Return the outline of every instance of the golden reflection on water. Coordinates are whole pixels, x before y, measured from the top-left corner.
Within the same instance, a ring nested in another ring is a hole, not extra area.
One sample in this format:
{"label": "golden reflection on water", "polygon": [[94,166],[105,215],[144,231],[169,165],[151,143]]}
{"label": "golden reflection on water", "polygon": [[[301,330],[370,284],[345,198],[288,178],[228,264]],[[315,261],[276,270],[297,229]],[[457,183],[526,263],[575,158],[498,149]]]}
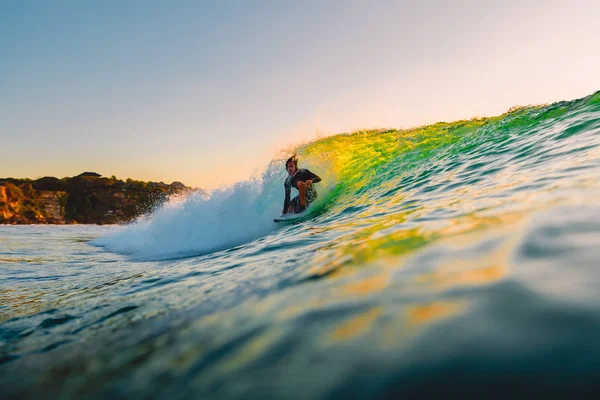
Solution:
{"label": "golden reflection on water", "polygon": [[407,320],[410,325],[417,326],[441,320],[456,315],[465,310],[467,306],[465,302],[458,302],[438,301],[425,304],[410,305],[406,310]]}
{"label": "golden reflection on water", "polygon": [[[92,300],[101,296],[110,294],[112,290],[111,286],[125,284],[131,281],[144,276],[145,275],[140,273],[129,276],[122,277],[79,289],[75,289],[62,284],[40,284],[35,287],[21,287],[17,290],[13,289],[4,289],[0,291],[0,304],[8,310],[7,312],[0,311],[0,322],[16,318],[25,317],[43,312],[49,309],[60,309],[71,302],[76,298],[78,303],[90,299]],[[163,309],[156,312],[163,313]]]}
{"label": "golden reflection on water", "polygon": [[498,281],[505,277],[508,273],[508,269],[506,265],[493,265],[469,269],[466,262],[457,268],[446,266],[439,270],[428,274],[422,275],[416,279],[416,282],[422,284],[429,284],[439,289],[453,286],[476,285],[483,285]]}
{"label": "golden reflection on water", "polygon": [[301,304],[296,304],[292,306],[287,307],[277,313],[276,318],[281,321],[288,320],[301,315],[307,311],[311,309],[317,309],[325,305],[324,303],[317,301],[312,301],[307,303]]}
{"label": "golden reflection on water", "polygon": [[230,372],[243,367],[259,357],[281,337],[282,337],[284,332],[279,329],[275,328],[267,331],[252,339],[238,350],[218,364],[219,365],[215,367],[221,371]]}
{"label": "golden reflection on water", "polygon": [[8,258],[4,257],[0,257],[0,262],[5,263],[44,263],[42,262],[47,261],[49,260],[41,257],[28,257],[30,258],[22,257],[23,258],[16,257],[12,257]]}
{"label": "golden reflection on water", "polygon": [[[372,267],[376,264],[387,269],[395,270],[401,268],[406,257],[429,243],[437,242],[455,246],[467,246],[477,241],[477,232],[491,227],[505,227],[510,230],[518,230],[526,219],[524,212],[514,212],[501,215],[486,216],[475,214],[467,215],[444,222],[434,221],[430,223],[424,222],[417,228],[403,228],[403,215],[391,215],[370,226],[358,229],[332,244],[317,250],[307,271],[308,276],[334,279],[353,274],[365,268],[356,271],[355,266]],[[485,265],[486,274],[478,271],[477,275],[501,279],[507,272],[505,260],[514,245],[507,245],[493,256],[500,261],[494,264],[494,268],[490,269],[489,254],[486,260],[474,261],[478,266]],[[385,290],[387,277],[376,277],[372,275],[366,279],[345,284],[345,290],[350,294],[359,294]],[[474,278],[460,278],[465,280]]]}
{"label": "golden reflection on water", "polygon": [[[440,290],[458,286],[464,286],[485,285],[503,280],[510,272],[511,266],[511,255],[520,240],[520,232],[524,231],[524,225],[527,219],[522,213],[513,213],[495,217],[472,218],[471,229],[463,234],[444,238],[440,242],[449,248],[459,251],[455,257],[447,257],[446,261],[435,270],[417,276],[414,280],[415,285],[428,287],[435,290]],[[482,255],[468,250],[470,245],[477,242],[479,229],[491,225],[499,225],[499,233],[503,233],[503,242],[494,249],[487,250]],[[461,253],[461,249],[467,253]]]}
{"label": "golden reflection on water", "polygon": [[423,303],[409,304],[399,312],[396,312],[393,317],[386,321],[383,325],[380,333],[381,337],[377,345],[382,348],[396,348],[406,346],[410,346],[412,338],[416,337],[420,332],[428,326],[446,319],[460,315],[467,311],[470,303],[464,300],[456,301],[435,301]]}
{"label": "golden reflection on water", "polygon": [[387,274],[382,273],[360,280],[356,282],[351,282],[346,284],[340,288],[343,293],[347,295],[354,296],[365,296],[374,293],[380,292],[384,290],[388,285],[391,277]]}
{"label": "golden reflection on water", "polygon": [[349,340],[361,335],[369,330],[371,326],[382,314],[382,307],[377,306],[365,312],[346,321],[338,326],[331,334],[331,339],[334,341],[342,341]]}
{"label": "golden reflection on water", "polygon": [[[329,334],[328,341],[343,342],[359,338],[371,331],[375,332],[380,338],[374,344],[381,347],[396,346],[400,342],[405,341],[410,337],[416,335],[418,331],[426,326],[463,313],[468,307],[468,301],[434,301],[429,303],[411,304],[404,307],[402,312],[388,315],[384,319],[384,306],[376,306],[339,324]],[[382,330],[375,329],[375,324],[382,323]]]}
{"label": "golden reflection on water", "polygon": [[[484,215],[481,213],[474,213],[462,216],[462,217],[449,220],[444,226],[440,226],[437,231],[431,234],[437,237],[448,239],[455,243],[459,242],[466,243],[464,239],[473,240],[470,234],[483,229],[492,227],[509,226],[513,228],[520,224],[524,220],[526,216],[524,212],[512,212],[499,215]],[[427,224],[424,224],[423,228],[428,229]]]}
{"label": "golden reflection on water", "polygon": [[8,309],[8,312],[0,311],[0,322],[2,322],[16,317],[20,317],[39,313],[45,309],[43,299],[45,293],[38,291],[27,291],[11,289],[3,289],[0,293],[0,304]]}

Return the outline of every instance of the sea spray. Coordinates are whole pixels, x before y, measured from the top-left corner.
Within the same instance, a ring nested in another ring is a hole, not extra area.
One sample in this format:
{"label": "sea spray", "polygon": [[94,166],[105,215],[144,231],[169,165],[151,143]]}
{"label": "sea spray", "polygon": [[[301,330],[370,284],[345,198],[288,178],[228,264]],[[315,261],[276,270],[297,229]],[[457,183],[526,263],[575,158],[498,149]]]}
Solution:
{"label": "sea spray", "polygon": [[217,189],[207,195],[200,192],[193,192],[184,198],[170,201],[161,206],[154,212],[112,233],[98,239],[93,242],[114,252],[129,254],[136,259],[152,260],[197,255],[234,246],[263,236],[273,229],[272,219],[268,217],[275,214],[278,207],[274,200],[271,204],[265,204],[262,197],[262,184],[254,180],[235,183],[232,187]]}

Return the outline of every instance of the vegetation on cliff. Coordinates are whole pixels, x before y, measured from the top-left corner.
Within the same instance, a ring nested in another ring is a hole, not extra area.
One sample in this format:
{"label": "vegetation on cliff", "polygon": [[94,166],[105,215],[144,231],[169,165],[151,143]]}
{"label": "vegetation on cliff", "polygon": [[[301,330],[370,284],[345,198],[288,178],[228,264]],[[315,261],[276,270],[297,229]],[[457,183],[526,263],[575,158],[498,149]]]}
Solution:
{"label": "vegetation on cliff", "polygon": [[168,184],[161,182],[146,182],[129,179],[124,181],[112,176],[108,178],[92,172],[86,172],[77,176],[59,179],[52,177],[46,177],[35,180],[25,179],[0,178],[0,224],[70,224],[75,223],[98,224],[109,224],[127,222],[152,210],[152,208],[164,202],[169,196],[192,190],[179,182]]}

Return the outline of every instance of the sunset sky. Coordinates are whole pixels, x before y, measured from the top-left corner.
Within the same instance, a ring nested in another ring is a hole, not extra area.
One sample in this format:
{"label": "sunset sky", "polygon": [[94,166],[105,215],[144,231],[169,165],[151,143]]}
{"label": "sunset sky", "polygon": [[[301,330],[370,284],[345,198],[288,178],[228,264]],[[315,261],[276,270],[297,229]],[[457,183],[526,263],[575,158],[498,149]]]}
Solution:
{"label": "sunset sky", "polygon": [[175,180],[208,189],[245,178],[264,167],[276,152],[290,145],[323,135],[376,127],[404,127],[502,113],[511,106],[574,99],[600,90],[600,1],[584,1],[336,1],[20,1],[0,0],[0,177],[73,176],[86,170],[126,178],[171,182]]}

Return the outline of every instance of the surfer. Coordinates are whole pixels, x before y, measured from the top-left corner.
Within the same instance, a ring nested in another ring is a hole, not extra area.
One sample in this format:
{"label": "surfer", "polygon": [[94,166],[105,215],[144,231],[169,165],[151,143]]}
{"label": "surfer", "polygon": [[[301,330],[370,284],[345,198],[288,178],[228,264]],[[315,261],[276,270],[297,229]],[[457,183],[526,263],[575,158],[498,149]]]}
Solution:
{"label": "surfer", "polygon": [[[317,183],[321,181],[321,178],[307,169],[298,169],[298,159],[295,154],[286,161],[286,169],[289,175],[285,181],[284,185],[285,191],[285,198],[283,210],[283,215],[289,212],[294,213],[300,213],[306,210],[307,206],[316,199],[317,193],[313,186],[313,183]],[[299,191],[299,195],[295,197],[290,201],[290,195],[292,186]]]}

